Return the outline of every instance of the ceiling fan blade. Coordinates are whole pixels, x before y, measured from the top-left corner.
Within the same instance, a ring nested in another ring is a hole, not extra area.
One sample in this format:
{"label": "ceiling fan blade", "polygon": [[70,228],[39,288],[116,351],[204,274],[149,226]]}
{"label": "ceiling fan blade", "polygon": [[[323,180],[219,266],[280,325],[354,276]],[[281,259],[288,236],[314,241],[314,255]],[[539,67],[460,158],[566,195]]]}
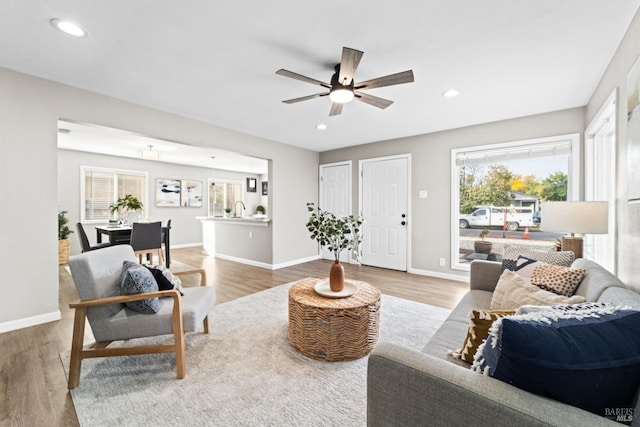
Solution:
{"label": "ceiling fan blade", "polygon": [[345,47],[343,47],[342,56],[340,67],[339,81],[342,85],[346,86],[350,85],[354,77],[355,72],[361,59],[363,55],[362,51],[357,50]]}
{"label": "ceiling fan blade", "polygon": [[312,78],[293,72],[283,69],[279,69],[281,70],[276,71],[276,74],[291,78],[309,83],[321,86],[326,88],[330,88],[332,87],[328,84]]}
{"label": "ceiling fan blade", "polygon": [[391,105],[394,102],[389,100],[364,93],[360,92],[355,92],[355,98],[360,101],[382,109],[384,109]]}
{"label": "ceiling fan blade", "polygon": [[340,115],[342,113],[342,109],[344,104],[338,103],[332,103],[332,106],[329,115],[330,116]]}
{"label": "ceiling fan blade", "polygon": [[329,92],[325,92],[327,93],[320,93],[306,96],[287,100],[281,101],[284,103],[291,104],[316,98],[323,96],[325,96],[329,94]]}
{"label": "ceiling fan blade", "polygon": [[360,90],[365,90],[374,88],[394,85],[412,82],[414,81],[414,76],[412,70],[406,71],[381,77],[357,83],[353,89]]}

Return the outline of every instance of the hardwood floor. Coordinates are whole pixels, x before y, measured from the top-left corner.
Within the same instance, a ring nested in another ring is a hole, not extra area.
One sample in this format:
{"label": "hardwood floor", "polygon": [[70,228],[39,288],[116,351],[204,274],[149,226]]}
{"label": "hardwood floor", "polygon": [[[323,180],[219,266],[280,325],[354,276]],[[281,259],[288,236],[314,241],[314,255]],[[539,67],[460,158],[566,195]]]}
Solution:
{"label": "hardwood floor", "polygon": [[[72,400],[67,388],[65,375],[58,354],[70,350],[73,321],[73,313],[67,306],[78,298],[71,276],[65,267],[59,267],[60,298],[59,303],[62,320],[0,334],[0,422],[0,426],[77,426],[78,422]],[[216,288],[218,304],[306,277],[327,277],[331,261],[320,260],[272,271],[206,256],[200,247],[173,249],[171,254],[177,270],[185,264],[207,270],[207,284]],[[468,284],[377,268],[345,264],[346,277],[367,282],[379,288],[382,293],[437,306],[452,308],[468,290]]]}

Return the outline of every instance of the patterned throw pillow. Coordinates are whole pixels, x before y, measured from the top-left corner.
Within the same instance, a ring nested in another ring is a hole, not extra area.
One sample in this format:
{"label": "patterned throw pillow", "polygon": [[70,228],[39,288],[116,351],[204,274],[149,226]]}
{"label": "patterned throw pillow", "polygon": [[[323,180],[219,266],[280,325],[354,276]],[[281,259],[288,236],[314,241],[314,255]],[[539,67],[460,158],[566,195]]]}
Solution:
{"label": "patterned throw pillow", "polygon": [[490,306],[491,310],[514,310],[523,305],[553,305],[566,303],[567,304],[581,303],[585,301],[584,297],[576,295],[568,297],[549,292],[527,282],[527,280],[519,276],[513,271],[505,270],[500,277],[493,294]]}
{"label": "patterned throw pillow", "polygon": [[586,270],[581,268],[577,269],[573,269],[568,267],[547,264],[536,267],[531,276],[531,283],[536,286],[548,291],[553,292],[559,295],[569,296],[573,295],[576,289],[585,275]]}
{"label": "patterned throw pillow", "polygon": [[[122,276],[123,280],[120,284],[120,295],[133,295],[142,293],[155,292],[159,290],[158,285],[150,271],[142,265],[131,263],[135,265],[129,266],[126,270]],[[126,306],[131,309],[146,314],[154,314],[158,312],[159,308],[159,298],[155,297],[141,300],[126,302]]]}
{"label": "patterned throw pillow", "polygon": [[549,264],[560,265],[570,267],[575,258],[575,254],[571,251],[549,251],[529,249],[516,246],[508,246],[510,247],[505,247],[503,256],[502,271],[507,270],[513,271],[516,270],[518,257],[522,256]]}
{"label": "patterned throw pillow", "polygon": [[145,267],[149,269],[154,277],[157,283],[160,290],[170,290],[177,289],[181,295],[184,295],[182,291],[182,283],[180,279],[176,276],[168,269],[163,265],[145,265]]}
{"label": "patterned throw pillow", "polygon": [[452,357],[463,360],[469,364],[473,363],[474,356],[479,345],[487,339],[490,328],[494,321],[505,316],[513,315],[516,312],[512,310],[472,310],[469,314],[469,328],[463,344],[462,348],[456,351],[450,351],[449,353]]}

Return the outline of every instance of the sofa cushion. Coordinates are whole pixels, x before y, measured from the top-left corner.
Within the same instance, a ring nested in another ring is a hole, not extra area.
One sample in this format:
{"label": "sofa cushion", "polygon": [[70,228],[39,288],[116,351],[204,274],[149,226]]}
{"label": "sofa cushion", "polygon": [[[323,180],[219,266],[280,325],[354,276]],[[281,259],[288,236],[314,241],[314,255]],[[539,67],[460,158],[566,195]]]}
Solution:
{"label": "sofa cushion", "polygon": [[535,260],[550,264],[560,265],[569,267],[575,258],[575,254],[571,251],[550,251],[538,250],[513,246],[507,246],[504,250],[502,265],[502,271],[507,270],[513,271],[516,269],[519,255]]}
{"label": "sofa cushion", "polygon": [[523,305],[552,305],[565,303],[570,304],[579,303],[585,301],[584,297],[578,296],[567,297],[543,290],[529,283],[514,272],[506,269],[502,274],[494,292],[491,301],[490,308],[493,310],[514,310]]}
{"label": "sofa cushion", "polygon": [[640,311],[610,308],[579,311],[568,311],[551,310],[501,318],[496,321],[490,332],[490,336],[477,352],[472,369],[506,382],[522,389],[578,407],[602,416],[606,416],[606,410],[613,408],[632,408],[640,379]]}
{"label": "sofa cushion", "polygon": [[581,268],[575,269],[569,267],[547,264],[536,267],[533,271],[531,277],[531,283],[543,289],[560,295],[569,296],[573,295],[585,274],[586,270]]}
{"label": "sofa cushion", "polygon": [[493,323],[498,318],[515,314],[514,310],[472,310],[469,314],[469,325],[466,337],[461,348],[458,350],[449,352],[451,356],[462,360],[470,364],[473,362],[474,356],[480,344],[486,340],[489,334],[489,330]]}
{"label": "sofa cushion", "polygon": [[159,290],[171,290],[175,289],[179,291],[183,296],[182,288],[182,284],[180,279],[176,276],[168,269],[163,265],[145,265],[151,272],[158,285]]}

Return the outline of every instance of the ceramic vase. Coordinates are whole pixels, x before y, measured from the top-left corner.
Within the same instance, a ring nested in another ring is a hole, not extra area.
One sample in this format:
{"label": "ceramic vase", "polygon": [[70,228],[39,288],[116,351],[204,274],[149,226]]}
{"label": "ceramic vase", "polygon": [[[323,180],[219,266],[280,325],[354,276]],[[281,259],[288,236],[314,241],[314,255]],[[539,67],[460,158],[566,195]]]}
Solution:
{"label": "ceramic vase", "polygon": [[330,270],[329,282],[331,291],[338,292],[342,291],[344,287],[344,268],[339,261],[335,261]]}

